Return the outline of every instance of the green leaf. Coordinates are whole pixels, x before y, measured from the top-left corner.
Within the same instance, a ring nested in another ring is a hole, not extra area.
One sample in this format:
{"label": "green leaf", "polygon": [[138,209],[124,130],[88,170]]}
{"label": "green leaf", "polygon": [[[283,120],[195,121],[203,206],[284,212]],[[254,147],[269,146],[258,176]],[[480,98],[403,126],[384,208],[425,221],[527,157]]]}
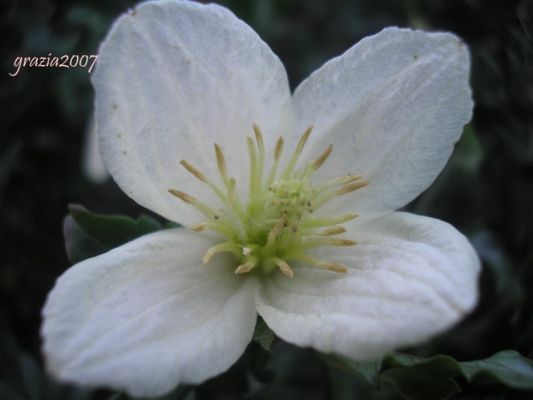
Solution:
{"label": "green leaf", "polygon": [[478,361],[463,362],[459,364],[462,372],[469,381],[475,378],[485,378],[494,379],[512,388],[519,389],[533,390],[533,361],[520,355],[519,353],[513,350],[504,350],[484,360]]}
{"label": "green leaf", "polygon": [[136,219],[124,216],[116,215],[104,215],[92,213],[82,206],[78,205],[71,205],[69,208],[70,213],[65,219],[63,228],[67,255],[69,259],[72,263],[76,263],[88,258],[101,254],[141,236],[150,233],[166,228],[161,225],[158,221],[146,215],[142,215]]}
{"label": "green leaf", "polygon": [[379,373],[381,369],[381,360],[377,361],[355,361],[336,355],[324,355],[323,359],[331,365],[335,367],[343,370],[349,373],[353,373],[362,378],[371,384],[377,386],[378,382]]}
{"label": "green leaf", "polygon": [[387,384],[394,386],[405,399],[446,399],[461,390],[456,378],[462,378],[469,382],[476,382],[480,381],[503,384],[514,389],[533,390],[533,361],[512,350],[507,350],[495,354],[488,358],[476,361],[460,362],[447,355],[439,355],[428,358],[398,353],[394,353],[387,356],[380,362],[357,362],[338,356],[325,356],[326,360],[331,364],[353,373],[364,378],[370,383],[376,386]]}
{"label": "green leaf", "polygon": [[254,341],[258,342],[261,347],[267,351],[270,351],[271,346],[276,337],[272,330],[268,326],[263,320],[264,319],[259,318],[255,330],[254,337]]}
{"label": "green leaf", "polygon": [[453,378],[458,376],[457,369],[457,363],[453,358],[446,356],[437,356],[429,358],[419,357],[397,353],[386,357],[383,361],[383,369],[379,377],[380,383],[388,383],[395,387],[404,398],[414,400],[447,399],[456,393],[461,391],[457,382]]}

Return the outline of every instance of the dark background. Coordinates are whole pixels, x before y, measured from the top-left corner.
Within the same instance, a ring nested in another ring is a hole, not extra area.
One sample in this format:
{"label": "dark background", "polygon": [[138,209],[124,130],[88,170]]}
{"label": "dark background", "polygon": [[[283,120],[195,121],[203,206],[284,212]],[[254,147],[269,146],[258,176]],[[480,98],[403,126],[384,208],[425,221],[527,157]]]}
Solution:
{"label": "dark background", "polygon": [[[470,47],[473,64],[471,80],[476,105],[472,123],[468,126],[449,163],[435,184],[407,209],[448,221],[469,237],[485,263],[481,279],[481,301],[475,312],[451,332],[411,351],[425,356],[444,352],[462,360],[484,358],[502,349],[514,349],[531,358],[533,353],[533,237],[531,232],[533,193],[533,0],[415,0],[405,1],[369,0],[333,1],[275,0],[220,1],[254,28],[286,64],[292,88],[329,58],[339,54],[363,37],[390,25],[456,32]],[[114,18],[135,3],[124,1],[6,1],[0,2],[0,51],[2,64],[0,94],[0,399],[90,399],[127,398],[103,390],[92,392],[57,384],[44,375],[39,347],[40,309],[55,280],[69,265],[64,251],[62,224],[69,203],[81,203],[93,211],[137,215],[145,211],[124,195],[111,180],[97,184],[86,178],[82,168],[85,136],[92,111],[93,92],[86,69],[25,68],[15,77],[9,77],[16,56],[79,54],[94,54]],[[197,388],[183,387],[167,398],[323,398],[327,399],[374,398],[398,398],[392,387],[378,390],[323,363],[316,353],[277,343],[270,354],[260,354],[253,348],[227,373]],[[463,392],[455,398],[504,399],[528,398],[526,392],[516,392],[501,386],[463,385]],[[245,378],[259,364],[258,380]]]}

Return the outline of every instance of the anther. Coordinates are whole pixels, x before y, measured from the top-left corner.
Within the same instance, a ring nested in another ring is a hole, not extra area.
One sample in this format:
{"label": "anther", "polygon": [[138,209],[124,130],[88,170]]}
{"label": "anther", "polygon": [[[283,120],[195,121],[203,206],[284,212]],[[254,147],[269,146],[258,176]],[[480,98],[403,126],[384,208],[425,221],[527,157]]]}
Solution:
{"label": "anther", "polygon": [[223,152],[221,148],[218,144],[214,143],[216,144],[214,145],[217,163],[222,179],[226,182],[227,180],[227,171],[225,159]]}
{"label": "anther", "polygon": [[259,154],[263,153],[264,155],[264,142],[262,133],[259,127],[254,123],[253,125],[253,129],[258,147],[259,153]]}
{"label": "anther", "polygon": [[255,266],[255,265],[250,262],[246,262],[246,263],[240,265],[235,269],[234,273],[237,274],[242,274],[250,272]]}
{"label": "anther", "polygon": [[202,232],[206,230],[207,228],[207,223],[200,223],[191,227],[192,230],[196,232]]}
{"label": "anther", "polygon": [[310,165],[310,169],[309,173],[313,173],[314,172],[320,168],[328,158],[332,152],[333,148],[334,147],[330,144],[322,154]]}
{"label": "anther", "polygon": [[324,231],[319,232],[319,235],[324,236],[330,236],[345,233],[346,231],[347,230],[343,227],[341,226],[337,226],[335,227],[329,228],[322,230]]}
{"label": "anther", "polygon": [[188,195],[184,192],[173,189],[169,189],[168,192],[186,203],[191,204],[193,204],[193,197]]}
{"label": "anther", "polygon": [[[276,176],[280,157],[281,157],[284,142],[282,137],[279,137],[276,142],[274,152],[274,162],[271,168],[270,172],[268,176],[267,185],[271,184],[274,180]],[[268,191],[272,191],[271,190],[270,186],[269,187]]]}
{"label": "anther", "polygon": [[281,137],[279,137],[275,145],[274,155],[274,159],[275,161],[279,161],[280,158],[282,153],[284,142],[283,138]]}
{"label": "anther", "polygon": [[340,264],[334,263],[321,263],[317,265],[320,268],[328,270],[339,273],[347,273],[347,271],[348,271],[346,267]]}
{"label": "anther", "polygon": [[357,242],[347,239],[341,239],[319,238],[315,238],[313,239],[309,239],[304,242],[302,246],[304,248],[311,248],[323,246],[339,246],[343,247],[356,245]]}
{"label": "anther", "polygon": [[287,179],[291,175],[294,168],[299,157],[302,152],[305,145],[313,128],[311,125],[301,136],[297,145],[285,169],[282,174],[282,179]]}
{"label": "anther", "polygon": [[319,268],[335,272],[342,273],[347,273],[347,268],[341,264],[321,261],[313,257],[305,255],[300,255],[296,257],[296,258],[302,261]]}
{"label": "anther", "polygon": [[354,219],[358,217],[359,215],[355,213],[350,213],[334,218],[309,218],[301,222],[301,227],[306,229],[324,227],[337,225]]}
{"label": "anther", "polygon": [[208,206],[192,196],[189,195],[184,192],[174,189],[168,189],[168,192],[174,196],[185,202],[185,203],[193,205],[195,207],[208,218],[211,219],[215,218],[215,214],[213,210]]}
{"label": "anther", "polygon": [[349,183],[362,179],[362,176],[358,175],[348,175],[339,178],[333,179],[329,181],[317,188],[316,193],[317,194],[321,193],[333,187],[346,184]]}
{"label": "anther", "polygon": [[335,195],[339,196],[340,195],[347,194],[364,187],[368,185],[370,183],[366,180],[359,180],[355,182],[348,184],[335,191]]}
{"label": "anther", "polygon": [[279,258],[273,256],[272,261],[280,270],[284,275],[290,278],[294,278],[294,273],[291,267],[283,260]]}
{"label": "anther", "polygon": [[225,252],[229,252],[234,253],[238,255],[238,251],[236,248],[235,244],[228,242],[223,242],[209,248],[204,255],[202,259],[205,266],[206,265],[207,265],[214,255],[218,253]]}
{"label": "anther", "polygon": [[205,183],[208,181],[206,176],[193,166],[185,160],[181,160],[180,163],[185,169],[201,181]]}
{"label": "anther", "polygon": [[265,153],[265,148],[264,143],[263,136],[259,127],[254,123],[253,126],[253,130],[255,135],[257,146],[258,153],[257,170],[257,175],[256,179],[258,180],[258,185],[255,187],[261,187],[262,183]]}
{"label": "anther", "polygon": [[299,141],[295,150],[295,155],[298,157],[301,153],[306,143],[313,128],[313,126],[309,126],[302,135]]}
{"label": "anther", "polygon": [[274,245],[274,243],[277,238],[286,226],[288,218],[287,215],[283,215],[283,216],[272,229],[269,234],[268,237],[267,241],[267,245]]}
{"label": "anther", "polygon": [[328,244],[334,246],[352,246],[357,244],[357,242],[353,240],[347,239],[328,239]]}
{"label": "anther", "polygon": [[262,177],[259,176],[258,163],[258,156],[254,144],[253,140],[250,136],[246,138],[247,143],[247,147],[250,161],[249,188],[250,197],[252,200],[256,198],[258,194],[258,188],[261,183]]}

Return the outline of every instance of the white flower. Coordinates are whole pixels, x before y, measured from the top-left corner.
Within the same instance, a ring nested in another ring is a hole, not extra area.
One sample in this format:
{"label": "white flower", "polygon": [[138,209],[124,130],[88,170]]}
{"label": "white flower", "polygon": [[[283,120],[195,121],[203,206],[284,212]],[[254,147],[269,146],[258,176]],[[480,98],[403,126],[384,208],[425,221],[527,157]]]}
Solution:
{"label": "white flower", "polygon": [[450,327],[476,304],[479,259],[465,237],[443,221],[396,211],[428,187],[443,167],[471,114],[472,104],[468,82],[469,56],[464,44],[453,35],[391,28],[365,39],[312,74],[291,95],[282,63],[249,27],[221,6],[171,0],[145,3],[117,21],[103,44],[93,82],[96,89],[96,122],[105,163],[119,186],[140,205],[195,229],[173,229],[150,234],[100,256],[78,263],[59,278],[45,305],[42,333],[48,369],[59,379],[90,385],[104,385],[125,390],[134,395],[159,395],[182,383],[198,383],[225,370],[240,357],[253,335],[257,314],[285,341],[324,352],[342,354],[357,360],[376,358],[397,347],[418,343]]}

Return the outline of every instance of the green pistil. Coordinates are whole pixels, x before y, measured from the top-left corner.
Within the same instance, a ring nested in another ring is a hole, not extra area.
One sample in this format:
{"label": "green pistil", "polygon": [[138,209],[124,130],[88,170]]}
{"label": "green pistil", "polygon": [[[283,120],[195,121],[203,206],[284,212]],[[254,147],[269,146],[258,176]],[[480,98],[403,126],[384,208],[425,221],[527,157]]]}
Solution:
{"label": "green pistil", "polygon": [[202,259],[205,265],[217,254],[224,252],[233,254],[236,259],[236,275],[259,271],[267,274],[277,269],[285,275],[291,278],[295,275],[288,261],[297,260],[316,267],[338,272],[347,272],[344,266],[315,259],[307,254],[309,249],[321,246],[349,246],[357,244],[350,239],[335,239],[329,237],[345,233],[346,229],[338,224],[357,218],[357,214],[348,214],[331,218],[313,218],[314,211],[337,196],[350,193],[369,184],[359,176],[348,175],[314,187],[310,180],[311,175],[323,165],[334,149],[331,145],[315,160],[299,171],[294,170],[312,129],[308,128],[301,137],[294,151],[282,172],[278,173],[279,164],[284,142],[281,137],[277,140],[274,151],[274,163],[265,178],[265,148],[262,134],[258,126],[253,124],[254,138],[247,137],[247,146],[250,164],[249,199],[244,205],[236,194],[236,180],[228,175],[225,157],[220,146],[215,143],[215,152],[222,188],[185,160],[181,161],[182,166],[199,180],[208,185],[223,203],[224,207],[216,211],[203,202],[179,190],[169,189],[170,193],[199,210],[209,220],[191,227],[197,232],[212,230],[225,238],[222,242],[208,249]]}

